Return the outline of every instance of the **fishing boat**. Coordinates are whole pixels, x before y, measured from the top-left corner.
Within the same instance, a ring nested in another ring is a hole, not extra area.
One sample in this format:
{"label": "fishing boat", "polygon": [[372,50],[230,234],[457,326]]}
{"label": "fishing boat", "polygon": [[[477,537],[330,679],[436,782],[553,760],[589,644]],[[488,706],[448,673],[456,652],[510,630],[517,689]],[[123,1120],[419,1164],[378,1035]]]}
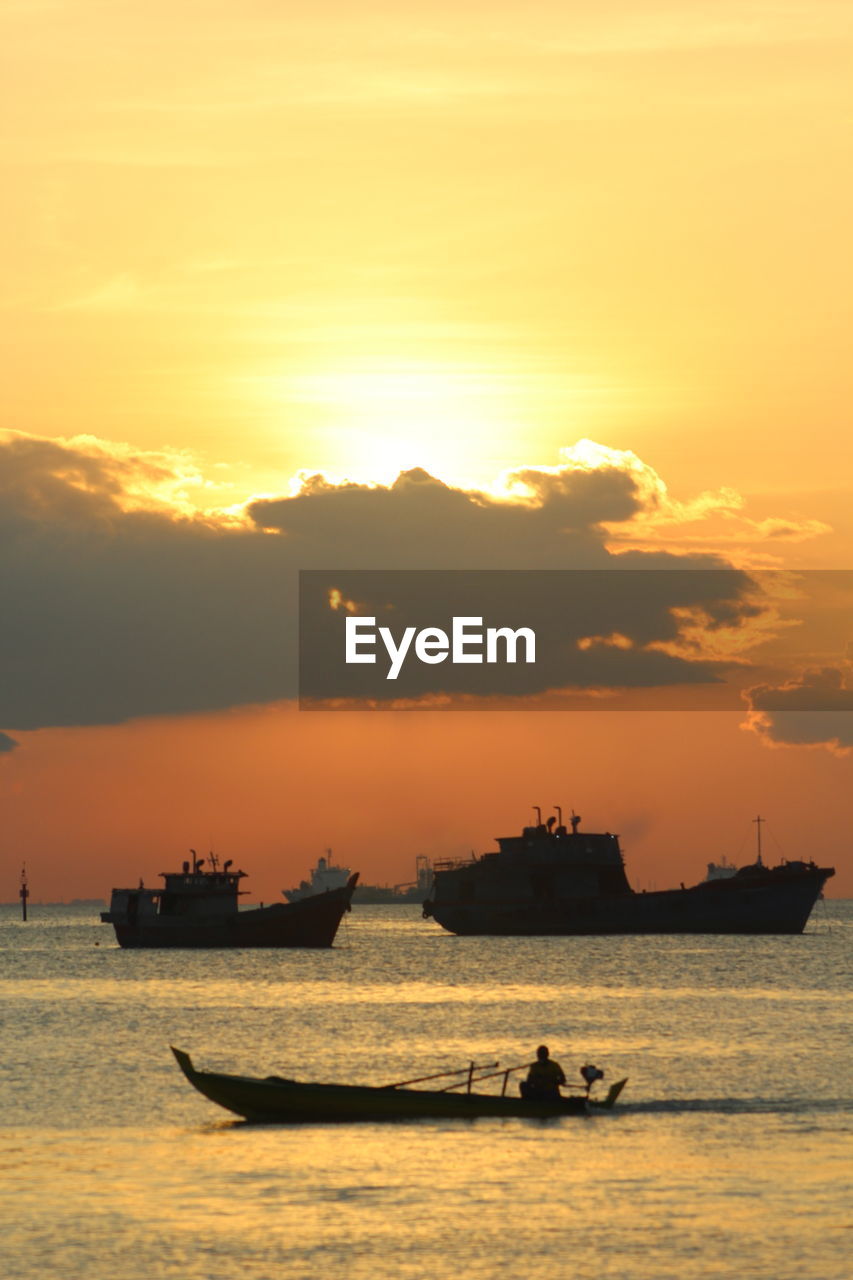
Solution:
{"label": "fishing boat", "polygon": [[[590,1096],[590,1085],[604,1074],[596,1068],[584,1068],[587,1087],[585,1094],[545,1100],[525,1099],[505,1092],[511,1073],[527,1069],[529,1064],[498,1070],[499,1063],[477,1068],[473,1063],[463,1069],[382,1086],[306,1083],[274,1076],[259,1078],[196,1070],[188,1053],[171,1046],[174,1055],[187,1080],[209,1100],[245,1119],[256,1122],[311,1123],[495,1117],[551,1118],[612,1110],[626,1083],[626,1078],[615,1082],[601,1100]],[[409,1086],[453,1077],[463,1078],[441,1089],[417,1089]],[[474,1092],[472,1085],[490,1079],[503,1085],[501,1093]]]}
{"label": "fishing boat", "polygon": [[102,922],[112,924],[121,948],[320,948],[332,946],[341,920],[349,908],[359,873],[353,873],[342,887],[292,903],[283,902],[240,910],[240,881],[247,876],[243,870],[231,870],[233,860],[227,860],[220,869],[216,855],[209,855],[209,866],[191,850],[192,861],[185,861],[179,873],[160,873],[165,882],[163,888],[146,889],[141,881],[136,889],[113,889],[109,911],[100,913]]}
{"label": "fishing boat", "polygon": [[801,934],[827,879],[834,875],[834,868],[817,866],[812,860],[787,861],[771,868],[764,864],[760,844],[762,818],[758,818],[758,854],[755,862],[728,875],[708,878],[691,887],[636,893],[629,884],[617,834],[580,831],[581,818],[573,813],[568,831],[557,806],[556,815],[543,824],[540,807],[534,807],[538,822],[523,829],[521,835],[497,839],[499,850],[468,859],[435,863],[432,892],[423,905],[423,914],[456,935],[561,936],[632,934]]}

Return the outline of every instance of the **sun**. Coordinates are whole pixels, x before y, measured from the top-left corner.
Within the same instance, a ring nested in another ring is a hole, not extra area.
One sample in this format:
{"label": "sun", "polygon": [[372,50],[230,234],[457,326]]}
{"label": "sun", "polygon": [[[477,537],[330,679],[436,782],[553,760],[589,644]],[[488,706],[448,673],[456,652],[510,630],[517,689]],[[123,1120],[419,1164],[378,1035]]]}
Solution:
{"label": "sun", "polygon": [[343,361],[264,379],[263,393],[309,423],[314,454],[304,462],[356,480],[390,483],[401,471],[419,466],[455,484],[482,483],[497,459],[503,455],[507,438],[517,435],[524,414],[522,382],[514,373],[489,364],[386,358]]}

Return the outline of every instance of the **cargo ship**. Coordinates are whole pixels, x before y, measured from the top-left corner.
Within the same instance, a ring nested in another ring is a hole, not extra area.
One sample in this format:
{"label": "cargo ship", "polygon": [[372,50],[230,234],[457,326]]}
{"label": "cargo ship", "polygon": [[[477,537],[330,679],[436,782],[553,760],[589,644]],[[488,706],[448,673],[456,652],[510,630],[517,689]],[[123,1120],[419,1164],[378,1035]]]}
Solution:
{"label": "cargo ship", "polygon": [[431,862],[426,855],[416,855],[416,880],[393,885],[379,885],[359,884],[356,888],[353,898],[354,903],[368,905],[396,905],[421,904],[431,891],[433,875]]}
{"label": "cargo ship", "polygon": [[153,888],[113,889],[109,910],[101,913],[101,921],[113,925],[117,941],[122,948],[320,948],[332,946],[341,920],[349,908],[359,873],[353,873],[341,887],[295,902],[239,909],[240,883],[247,875],[243,870],[231,870],[233,863],[228,859],[220,869],[216,855],[209,855],[209,866],[191,850],[192,861],[185,861],[180,872],[160,873],[166,884],[160,889]]}
{"label": "cargo ship", "polygon": [[283,895],[288,902],[294,903],[315,895],[342,888],[347,884],[352,874],[350,868],[334,865],[332,851],[329,847],[325,856],[321,856],[309,873],[310,879],[301,881],[297,889],[283,889]]}
{"label": "cargo ship", "polygon": [[[424,854],[416,857],[416,881],[392,885],[375,885],[360,883],[356,886],[352,900],[354,904],[369,905],[393,905],[422,904],[432,888],[432,868],[429,860]],[[337,865],[332,861],[332,850],[327,848],[326,853],[309,872],[309,880],[302,880],[297,889],[283,889],[284,897],[291,903],[340,887],[346,883],[351,874],[349,867]]]}
{"label": "cargo ship", "polygon": [[628,882],[618,834],[580,831],[581,818],[573,813],[567,830],[559,806],[556,815],[543,824],[539,807],[536,825],[525,827],[519,835],[497,839],[498,850],[467,859],[435,862],[432,892],[424,903],[423,914],[453,934],[511,936],[646,934],[801,934],[827,879],[834,875],[834,868],[817,866],[813,861],[788,861],[771,868],[764,865],[759,844],[762,819],[758,819],[759,847],[756,861],[728,876],[710,878],[692,886],[660,891],[636,892]]}

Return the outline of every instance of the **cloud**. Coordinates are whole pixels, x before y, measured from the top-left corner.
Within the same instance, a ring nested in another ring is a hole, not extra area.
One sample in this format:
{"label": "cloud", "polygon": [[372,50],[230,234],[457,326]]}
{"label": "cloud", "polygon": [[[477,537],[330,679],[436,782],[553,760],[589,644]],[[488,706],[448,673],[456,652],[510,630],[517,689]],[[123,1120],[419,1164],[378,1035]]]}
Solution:
{"label": "cloud", "polygon": [[645,596],[627,620],[600,607],[576,636],[627,635],[631,646],[593,645],[583,654],[584,682],[633,684],[644,666],[646,682],[715,679],[699,638],[676,650],[689,617],[704,635],[746,629],[760,610],[744,590],[748,581],[717,555],[628,552],[615,557],[607,547],[608,530],[660,505],[666,492],[660,479],[634,455],[585,442],[565,452],[559,467],[520,467],[499,493],[457,488],[415,467],[388,485],[368,485],[305,474],[294,494],[252,501],[243,516],[199,514],[186,499],[185,485],[198,479],[191,459],[180,453],[143,453],[86,436],[61,442],[10,433],[0,436],[0,666],[0,724],[9,729],[113,723],[136,716],[195,712],[294,697],[297,685],[297,576],[300,569],[711,569],[706,575],[649,574]]}
{"label": "cloud", "polygon": [[768,746],[816,746],[826,748],[835,754],[846,755],[853,746],[853,666],[847,663],[842,666],[825,666],[807,670],[797,677],[777,685],[759,685],[746,690],[746,697],[750,708],[745,727],[758,734]]}
{"label": "cloud", "polygon": [[[696,705],[695,685],[717,685],[725,705],[738,707],[737,693],[723,681],[721,666],[704,658],[699,646],[689,653],[671,652],[668,645],[678,639],[681,616],[700,610],[708,629],[746,623],[755,607],[746,597],[751,581],[734,569],[677,571],[674,566],[661,569],[540,570],[426,571],[324,569],[300,575],[301,693],[308,698],[366,698],[380,703],[446,692],[494,697],[527,697],[569,687],[576,691],[680,689],[683,707]],[[454,618],[469,618],[476,657],[466,662],[388,661],[389,651],[377,628],[382,627],[395,645],[425,629],[437,628],[450,636]],[[535,632],[535,660],[488,661],[485,631],[488,627]],[[374,660],[355,665],[345,662],[345,631],[355,615],[376,621],[362,623]],[[396,668],[392,680],[385,677],[392,664]]]}
{"label": "cloud", "polygon": [[0,755],[12,752],[19,744],[10,736],[0,731]]}
{"label": "cloud", "polygon": [[71,524],[94,526],[120,518],[123,513],[134,510],[160,511],[170,517],[193,512],[183,490],[189,485],[199,483],[201,478],[188,455],[179,451],[140,451],[82,434],[67,440],[50,440],[10,431],[0,432],[0,530],[20,533]]}
{"label": "cloud", "polygon": [[[455,488],[417,468],[404,472],[389,486],[329,482],[322,476],[305,476],[301,489],[291,497],[260,500],[250,505],[248,513],[259,528],[278,531],[313,555],[313,564],[344,564],[353,567],[424,568],[479,568],[604,567],[610,559],[600,528],[602,519],[626,518],[639,508],[630,478],[614,471],[593,476],[568,471],[555,478],[540,470],[523,473],[534,495],[518,500]],[[341,539],[347,529],[352,536]]]}
{"label": "cloud", "polygon": [[773,516],[758,520],[746,515],[744,497],[727,485],[718,490],[704,491],[686,502],[675,499],[658,473],[630,451],[612,450],[583,439],[575,446],[560,452],[567,462],[575,466],[587,465],[594,469],[614,469],[631,478],[639,500],[632,518],[619,517],[619,522],[608,524],[608,548],[614,551],[628,550],[653,551],[661,547],[671,552],[695,554],[709,551],[735,556],[741,566],[771,566],[782,563],[776,546],[805,542],[831,532],[833,527],[824,521],[808,517],[784,518]]}
{"label": "cloud", "polygon": [[[634,454],[583,440],[561,451],[562,462],[556,466],[529,466],[505,472],[490,491],[457,489],[417,467],[403,473],[389,486],[330,481],[323,475],[302,474],[298,491],[287,497],[257,500],[247,508],[257,526],[325,547],[318,561],[324,565],[341,563],[340,522],[349,522],[356,534],[360,559],[349,567],[420,568],[604,568],[614,564],[608,545],[611,529],[655,510],[666,500],[666,488],[657,473]],[[630,551],[618,560],[622,567],[674,566],[721,569],[729,563],[708,548],[676,560],[663,548],[657,547],[649,555]]]}

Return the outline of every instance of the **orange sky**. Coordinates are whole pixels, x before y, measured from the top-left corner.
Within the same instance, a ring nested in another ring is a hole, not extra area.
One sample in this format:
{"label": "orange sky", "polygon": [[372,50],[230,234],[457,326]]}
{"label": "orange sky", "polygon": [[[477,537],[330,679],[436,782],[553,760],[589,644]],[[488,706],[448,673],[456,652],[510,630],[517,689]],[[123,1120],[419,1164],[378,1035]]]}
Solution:
{"label": "orange sky", "polygon": [[550,813],[554,803],[581,813],[585,828],[620,832],[629,876],[634,888],[671,887],[700,880],[711,859],[753,860],[756,813],[768,818],[762,837],[767,862],[807,856],[837,868],[829,896],[851,896],[853,884],[847,846],[849,759],[817,751],[768,750],[737,725],[742,717],[725,713],[459,713],[313,714],[273,707],[177,721],[139,720],[129,726],[21,735],[25,746],[7,762],[5,842],[27,852],[33,896],[103,896],[114,883],[158,883],[158,872],[179,866],[188,848],[213,849],[248,871],[253,900],[269,900],[300,880],[326,847],[371,883],[413,880],[415,855],[458,856],[489,850],[495,836],[514,834],[533,818],[532,804]]}
{"label": "orange sky", "polygon": [[846,426],[850,281],[850,7],[832,0],[730,0],[476,5],[301,5],[146,4],[48,1],[7,7],[4,25],[7,94],[4,269],[11,323],[6,326],[6,425],[50,436],[88,432],[145,447],[189,449],[202,458],[206,477],[239,499],[246,487],[274,487],[302,466],[386,479],[395,466],[423,465],[449,478],[487,483],[503,467],[550,459],[580,435],[637,451],[681,491],[729,483],[748,491],[835,487],[853,448]]}
{"label": "orange sky", "polygon": [[[750,817],[765,812],[788,857],[807,850],[842,868],[852,759],[815,730],[811,745],[774,746],[730,716],[524,714],[334,716],[255,708],[147,718],[139,701],[124,724],[100,726],[96,688],[79,728],[42,705],[46,686],[81,679],[60,615],[117,586],[105,573],[119,532],[155,597],[174,553],[164,529],[205,512],[210,536],[240,529],[249,499],[291,495],[298,472],[386,483],[408,467],[510,501],[506,472],[577,475],[628,476],[639,498],[633,514],[590,518],[589,535],[601,548],[720,553],[739,565],[848,568],[851,562],[850,281],[850,6],[833,0],[689,0],[400,5],[188,3],[47,0],[8,5],[0,22],[4,85],[3,404],[0,443],[0,538],[6,538],[6,601],[46,637],[43,680],[2,650],[0,728],[20,745],[0,754],[0,898],[14,896],[22,856],[30,863],[34,897],[104,895],[120,874],[152,876],[209,839],[243,864],[263,895],[299,878],[326,844],[373,879],[409,879],[415,854],[461,852],[521,826],[534,803],[572,803],[591,825],[623,830],[635,885],[697,877],[709,857],[736,854]],[[312,517],[304,556],[348,554],[359,532]],[[846,687],[849,631],[821,659]],[[90,638],[105,674],[121,627]],[[849,870],[828,888],[853,893]],[[511,550],[496,544],[489,565],[499,567]]]}

